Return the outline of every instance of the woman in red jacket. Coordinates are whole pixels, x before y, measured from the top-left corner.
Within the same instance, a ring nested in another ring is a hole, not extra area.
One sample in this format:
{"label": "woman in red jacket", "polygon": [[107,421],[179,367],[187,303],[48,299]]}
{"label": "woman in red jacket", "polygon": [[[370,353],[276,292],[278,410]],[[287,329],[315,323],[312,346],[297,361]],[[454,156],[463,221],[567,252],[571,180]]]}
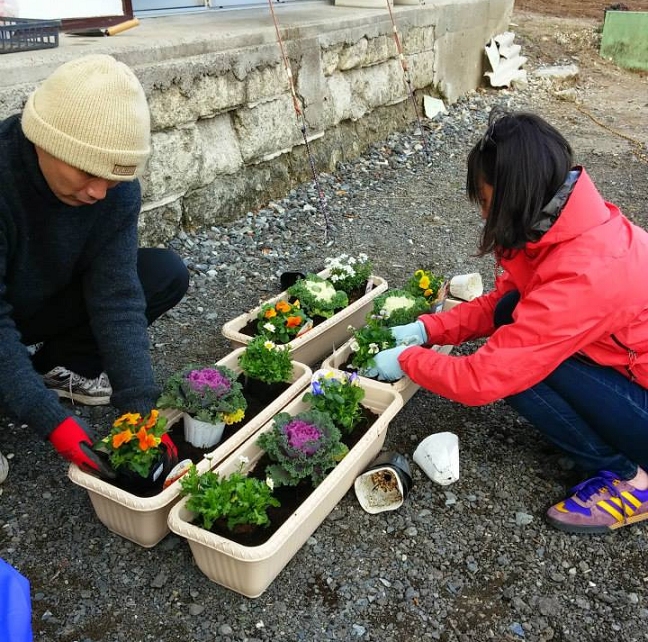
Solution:
{"label": "woman in red jacket", "polygon": [[[415,323],[391,329],[399,345],[376,356],[375,375],[384,380],[395,380],[406,374],[415,382],[437,394],[468,405],[483,405],[502,398],[575,461],[579,468],[593,477],[573,488],[569,497],[548,509],[547,520],[555,527],[570,532],[605,532],[648,518],[648,249],[648,233],[625,218],[617,207],[603,200],[583,168],[572,166],[572,148],[558,131],[535,114],[492,111],[487,131],[468,156],[467,192],[470,200],[479,204],[484,222],[479,255],[493,253],[501,270],[492,292],[443,313],[423,315]],[[489,336],[484,345],[469,356],[444,355],[423,346],[459,343]]]}

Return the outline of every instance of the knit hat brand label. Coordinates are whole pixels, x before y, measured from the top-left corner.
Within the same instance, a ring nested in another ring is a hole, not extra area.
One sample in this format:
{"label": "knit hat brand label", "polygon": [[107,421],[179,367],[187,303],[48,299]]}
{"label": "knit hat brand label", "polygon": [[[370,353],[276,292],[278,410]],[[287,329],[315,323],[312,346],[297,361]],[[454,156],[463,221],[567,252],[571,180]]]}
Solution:
{"label": "knit hat brand label", "polygon": [[137,169],[137,165],[129,165],[127,166],[123,165],[115,164],[112,171],[113,175],[124,176],[131,176],[135,175]]}

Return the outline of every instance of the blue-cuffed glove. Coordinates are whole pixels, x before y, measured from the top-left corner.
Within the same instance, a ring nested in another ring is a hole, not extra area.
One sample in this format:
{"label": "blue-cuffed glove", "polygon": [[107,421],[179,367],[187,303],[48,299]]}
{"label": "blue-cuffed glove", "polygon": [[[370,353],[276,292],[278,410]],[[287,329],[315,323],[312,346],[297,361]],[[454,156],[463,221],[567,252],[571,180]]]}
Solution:
{"label": "blue-cuffed glove", "polygon": [[425,327],[422,321],[418,320],[409,324],[392,327],[390,330],[398,345],[406,345],[410,346],[415,345],[425,345],[428,341]]}
{"label": "blue-cuffed glove", "polygon": [[362,371],[361,374],[368,377],[390,382],[397,380],[403,377],[404,373],[399,365],[398,358],[400,354],[411,346],[405,345],[401,345],[393,348],[382,351],[375,355],[374,359],[375,365]]}

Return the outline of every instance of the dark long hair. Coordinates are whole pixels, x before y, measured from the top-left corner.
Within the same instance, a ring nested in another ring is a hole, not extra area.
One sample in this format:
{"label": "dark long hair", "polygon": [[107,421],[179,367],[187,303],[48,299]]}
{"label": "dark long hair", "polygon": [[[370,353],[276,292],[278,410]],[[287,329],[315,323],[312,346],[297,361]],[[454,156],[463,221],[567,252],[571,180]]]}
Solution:
{"label": "dark long hair", "polygon": [[479,183],[485,183],[493,187],[492,201],[481,237],[479,248],[479,256],[493,252],[505,257],[524,247],[527,242],[538,240],[538,234],[532,228],[542,217],[542,209],[550,200],[564,182],[572,166],[572,149],[564,137],[552,126],[535,114],[522,112],[513,113],[496,107],[490,112],[488,130],[468,154],[466,190],[468,197],[474,204],[479,201]]}

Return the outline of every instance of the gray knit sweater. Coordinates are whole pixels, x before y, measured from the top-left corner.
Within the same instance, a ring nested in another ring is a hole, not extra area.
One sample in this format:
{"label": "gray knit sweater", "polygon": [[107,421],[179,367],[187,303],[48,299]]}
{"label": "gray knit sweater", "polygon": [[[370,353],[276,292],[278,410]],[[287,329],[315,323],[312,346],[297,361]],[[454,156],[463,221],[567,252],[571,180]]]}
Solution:
{"label": "gray knit sweater", "polygon": [[100,349],[104,366],[113,388],[112,404],[121,411],[149,412],[158,395],[150,360],[144,297],[137,273],[137,220],[140,208],[140,187],[138,181],[121,183],[109,191],[104,200],[88,206],[71,207],[59,201],[50,190],[39,168],[34,145],[24,137],[17,114],[0,123],[0,406],[45,437],[72,412],[61,404],[55,393],[46,389],[39,374],[34,371],[26,348],[22,343],[15,321],[32,316],[42,303],[62,290],[72,280],[82,278],[91,325]]}

